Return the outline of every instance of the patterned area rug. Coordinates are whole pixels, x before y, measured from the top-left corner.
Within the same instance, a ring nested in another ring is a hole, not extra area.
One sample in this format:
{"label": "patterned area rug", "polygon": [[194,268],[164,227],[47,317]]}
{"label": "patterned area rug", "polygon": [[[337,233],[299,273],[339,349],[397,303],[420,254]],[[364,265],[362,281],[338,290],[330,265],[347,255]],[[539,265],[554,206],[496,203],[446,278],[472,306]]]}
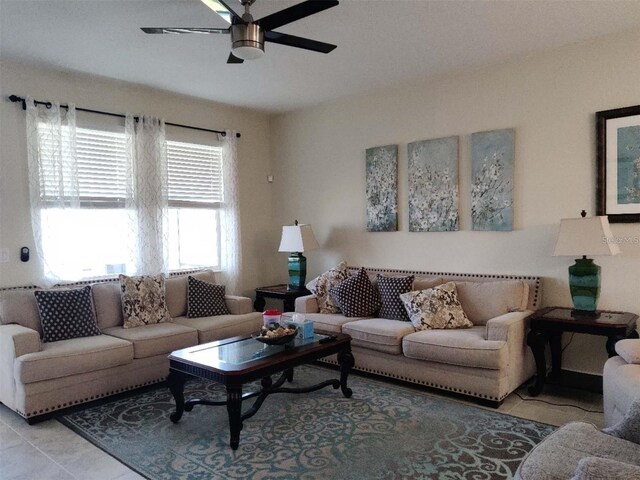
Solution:
{"label": "patterned area rug", "polygon": [[[167,388],[161,388],[110,402],[61,417],[61,422],[136,471],[150,479],[218,480],[241,479],[386,479],[462,479],[487,480],[512,478],[522,458],[555,427],[510,416],[437,397],[418,390],[352,374],[349,383],[354,392],[352,399],[345,399],[340,392],[329,387],[310,394],[275,394],[267,398],[258,414],[245,422],[237,451],[231,451],[226,407],[197,405],[175,425],[168,419],[175,405]],[[337,371],[314,366],[296,368],[293,386],[310,385],[337,376]],[[224,388],[211,382],[195,380],[186,385],[186,398],[225,399]],[[244,409],[253,401],[247,400]]]}

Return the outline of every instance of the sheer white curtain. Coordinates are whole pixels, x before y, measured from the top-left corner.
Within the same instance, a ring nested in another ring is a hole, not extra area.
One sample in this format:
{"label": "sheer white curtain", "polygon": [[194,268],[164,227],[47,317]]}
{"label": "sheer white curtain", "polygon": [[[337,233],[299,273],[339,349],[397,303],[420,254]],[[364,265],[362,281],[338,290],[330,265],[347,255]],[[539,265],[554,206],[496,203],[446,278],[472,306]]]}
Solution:
{"label": "sheer white curtain", "polygon": [[[64,265],[52,264],[51,256],[45,254],[48,250],[64,250],[71,259],[74,249],[73,238],[64,239],[57,233],[65,226],[58,224],[64,211],[80,208],[76,139],[76,113],[74,104],[69,104],[67,110],[55,102],[45,105],[35,105],[33,98],[27,97],[26,104],[27,150],[31,217],[36,253],[44,268],[45,283],[49,285],[66,277],[80,277],[81,272],[74,272],[74,262],[68,262]],[[61,254],[54,257],[60,260]]]}
{"label": "sheer white curtain", "polygon": [[223,197],[223,205],[220,213],[221,243],[221,267],[227,293],[232,294],[240,294],[242,286],[242,267],[240,215],[239,208],[239,180],[237,154],[237,140],[235,131],[226,131],[222,144]]}
{"label": "sheer white curtain", "polygon": [[127,113],[125,120],[125,133],[127,148],[127,196],[125,204],[129,214],[130,237],[131,239],[130,270],[138,274],[156,274],[161,272],[168,273],[168,174],[165,123],[163,119],[146,116],[135,118]]}

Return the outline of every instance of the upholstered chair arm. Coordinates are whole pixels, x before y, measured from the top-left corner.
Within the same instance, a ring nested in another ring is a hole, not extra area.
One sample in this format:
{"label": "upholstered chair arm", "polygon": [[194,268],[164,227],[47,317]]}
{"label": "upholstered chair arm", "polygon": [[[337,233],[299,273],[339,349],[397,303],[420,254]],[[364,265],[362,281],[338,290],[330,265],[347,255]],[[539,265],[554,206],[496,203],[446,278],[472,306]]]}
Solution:
{"label": "upholstered chair arm", "polygon": [[248,297],[227,295],[225,297],[225,302],[231,314],[237,315],[244,314],[253,313],[253,303],[252,299]]}
{"label": "upholstered chair arm", "polygon": [[5,325],[0,325],[0,401],[11,408],[14,404],[15,385],[14,370],[15,359],[23,355],[30,353],[38,352],[41,346],[39,332],[20,325],[14,324],[7,324]]}
{"label": "upholstered chair arm", "polygon": [[634,478],[640,478],[640,467],[632,464],[626,463],[611,459],[600,457],[584,457],[579,461],[577,470],[571,480],[591,480],[596,479],[619,480],[628,480]]}
{"label": "upholstered chair arm", "polygon": [[636,364],[640,364],[640,339],[623,339],[625,340],[618,341],[615,345],[615,349],[619,356],[623,358],[627,363]]}
{"label": "upholstered chair arm", "polygon": [[319,313],[319,308],[317,298],[313,295],[299,297],[295,299],[295,312],[300,313]]}
{"label": "upholstered chair arm", "polygon": [[517,341],[524,339],[528,322],[525,320],[534,312],[530,311],[525,311],[521,312],[510,312],[491,319],[486,323],[486,340],[498,340],[510,342],[517,337]]}

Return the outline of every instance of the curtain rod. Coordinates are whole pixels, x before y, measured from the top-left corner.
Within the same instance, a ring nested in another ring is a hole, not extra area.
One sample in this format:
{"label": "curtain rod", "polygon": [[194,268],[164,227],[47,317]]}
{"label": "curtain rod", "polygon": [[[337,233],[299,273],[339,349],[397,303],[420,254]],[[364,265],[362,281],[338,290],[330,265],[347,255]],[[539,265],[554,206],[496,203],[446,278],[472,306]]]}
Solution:
{"label": "curtain rod", "polygon": [[[209,129],[168,122],[165,122],[166,125],[214,133],[218,133],[225,137],[226,132],[218,130]],[[103,115],[122,118],[125,118],[125,115],[116,113],[76,107],[76,110],[79,111]],[[15,95],[10,95],[9,100],[14,103],[21,102],[23,110],[26,110],[26,99]],[[35,105],[44,105],[50,108],[52,104],[49,102],[34,100]],[[60,105],[61,108],[68,108],[68,105]],[[237,138],[241,137],[241,133],[236,133]],[[138,117],[133,117],[137,120]]]}

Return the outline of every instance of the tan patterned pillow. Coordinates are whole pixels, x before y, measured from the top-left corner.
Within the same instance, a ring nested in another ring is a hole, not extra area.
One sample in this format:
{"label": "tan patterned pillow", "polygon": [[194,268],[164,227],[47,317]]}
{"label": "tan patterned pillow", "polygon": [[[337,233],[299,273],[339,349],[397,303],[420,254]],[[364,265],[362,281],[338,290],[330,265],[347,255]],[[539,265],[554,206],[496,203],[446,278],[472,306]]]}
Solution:
{"label": "tan patterned pillow", "polygon": [[311,291],[316,295],[320,313],[327,314],[331,314],[340,313],[340,309],[338,305],[330,295],[329,291],[333,288],[339,285],[350,276],[346,262],[341,262],[338,266],[324,273],[318,277],[315,287],[315,289]]}
{"label": "tan patterned pillow", "polygon": [[473,326],[463,310],[457,296],[456,286],[454,282],[449,282],[430,289],[409,292],[400,295],[411,322],[417,330],[469,328]]}
{"label": "tan patterned pillow", "polygon": [[165,322],[170,320],[170,316],[168,312],[165,294],[165,280],[163,274],[159,274],[154,276],[131,276],[119,275],[120,283],[121,297],[124,320],[124,328],[129,328]]}

